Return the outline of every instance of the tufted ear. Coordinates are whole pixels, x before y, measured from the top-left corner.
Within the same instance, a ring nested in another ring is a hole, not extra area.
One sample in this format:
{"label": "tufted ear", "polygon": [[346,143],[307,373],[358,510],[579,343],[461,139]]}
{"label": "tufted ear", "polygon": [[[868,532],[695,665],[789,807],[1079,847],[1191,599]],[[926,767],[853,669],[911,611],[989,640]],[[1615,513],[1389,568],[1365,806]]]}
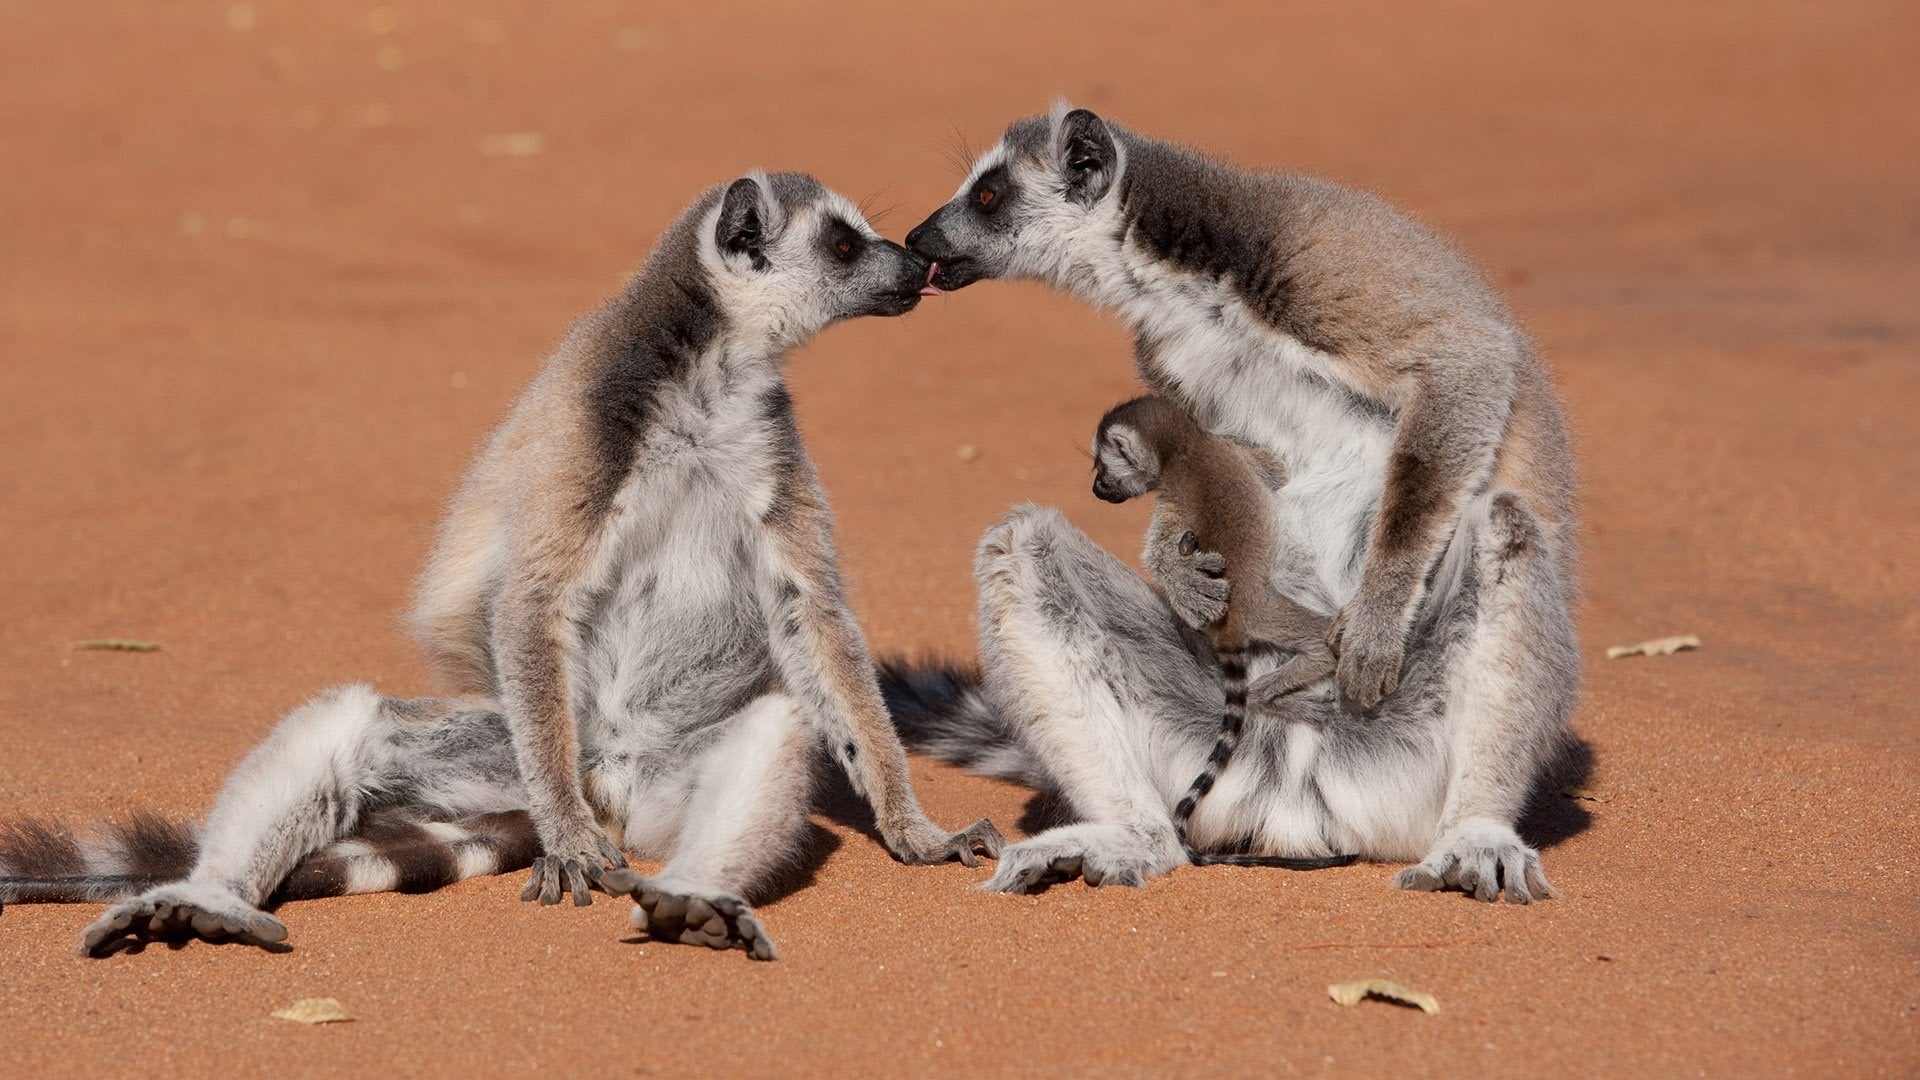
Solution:
{"label": "tufted ear", "polygon": [[1055,142],[1060,166],[1066,182],[1066,197],[1083,207],[1090,207],[1106,194],[1113,184],[1118,169],[1118,147],[1109,128],[1103,120],[1088,109],[1073,109],[1060,120]]}
{"label": "tufted ear", "polygon": [[767,226],[770,216],[765,190],[754,176],[744,176],[731,183],[723,196],[714,235],[715,245],[725,259],[746,258],[754,270],[764,270],[767,265],[764,250]]}

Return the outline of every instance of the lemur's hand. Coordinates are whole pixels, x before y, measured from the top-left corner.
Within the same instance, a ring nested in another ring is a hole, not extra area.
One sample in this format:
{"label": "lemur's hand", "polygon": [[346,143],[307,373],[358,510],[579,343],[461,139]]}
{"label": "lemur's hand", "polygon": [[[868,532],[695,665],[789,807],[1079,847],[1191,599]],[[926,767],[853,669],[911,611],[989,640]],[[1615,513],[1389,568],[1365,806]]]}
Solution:
{"label": "lemur's hand", "polygon": [[1226,559],[1219,553],[1200,550],[1191,532],[1184,532],[1172,542],[1151,545],[1146,553],[1147,568],[1160,585],[1176,614],[1193,629],[1204,629],[1221,618],[1226,612],[1231,584],[1225,579]]}
{"label": "lemur's hand", "polygon": [[1327,642],[1337,659],[1336,680],[1343,696],[1348,703],[1362,710],[1372,709],[1399,686],[1404,655],[1406,628],[1396,613],[1383,605],[1367,603],[1364,594],[1342,609],[1329,628]]}
{"label": "lemur's hand", "polygon": [[979,866],[979,855],[997,859],[1006,841],[989,819],[982,819],[956,833],[950,834],[923,817],[916,821],[894,830],[883,830],[885,842],[890,851],[903,862],[910,865],[927,865],[943,863],[955,859],[970,867]]}
{"label": "lemur's hand", "polygon": [[557,904],[564,893],[571,893],[575,906],[588,906],[591,902],[590,887],[599,886],[606,870],[624,868],[628,865],[624,856],[602,829],[589,821],[577,824],[566,830],[557,842],[543,842],[544,855],[535,859],[520,898],[524,901],[537,900],[544,905]]}

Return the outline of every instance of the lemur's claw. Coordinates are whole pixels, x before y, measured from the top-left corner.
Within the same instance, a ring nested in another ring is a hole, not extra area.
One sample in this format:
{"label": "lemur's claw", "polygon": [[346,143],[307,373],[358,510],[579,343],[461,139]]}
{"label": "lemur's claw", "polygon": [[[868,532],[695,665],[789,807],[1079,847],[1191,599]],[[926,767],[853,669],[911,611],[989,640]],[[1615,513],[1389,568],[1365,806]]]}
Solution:
{"label": "lemur's claw", "polygon": [[990,819],[983,818],[956,833],[954,837],[954,853],[962,864],[969,867],[980,866],[980,855],[996,860],[1007,841]]}
{"label": "lemur's claw", "polygon": [[611,867],[625,869],[625,858],[608,842],[603,842],[600,854],[591,855],[583,853],[568,857],[542,856],[534,860],[519,899],[525,901],[537,901],[546,906],[557,905],[563,896],[570,895],[575,906],[588,906],[592,902],[591,891],[596,888],[610,892],[603,883]]}

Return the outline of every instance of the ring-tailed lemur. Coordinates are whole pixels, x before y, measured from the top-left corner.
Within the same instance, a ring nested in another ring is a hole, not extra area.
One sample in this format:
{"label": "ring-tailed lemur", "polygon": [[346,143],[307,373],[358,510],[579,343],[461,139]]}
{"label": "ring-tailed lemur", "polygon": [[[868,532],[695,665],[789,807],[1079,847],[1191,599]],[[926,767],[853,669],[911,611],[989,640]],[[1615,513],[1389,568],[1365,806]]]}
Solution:
{"label": "ring-tailed lemur", "polygon": [[[1539,774],[1564,744],[1580,674],[1569,612],[1575,557],[1572,456],[1549,378],[1514,319],[1465,258],[1386,203],[1308,177],[1245,172],[1065,107],[1016,123],[978,161],[955,197],[909,234],[908,245],[936,262],[928,286],[947,291],[990,277],[1039,278],[1120,313],[1136,332],[1136,364],[1148,385],[1187,406],[1206,429],[1274,451],[1291,473],[1281,500],[1296,600],[1335,616],[1336,682],[1361,719],[1318,726],[1255,717],[1241,751],[1192,821],[1196,843],[1265,853],[1423,860],[1395,878],[1401,888],[1458,888],[1485,899],[1550,894],[1537,857],[1513,828]],[[1054,867],[1095,868],[1101,880],[1136,881],[1184,862],[1168,814],[1212,738],[1194,719],[1219,691],[1212,663],[1156,592],[1054,513],[1025,508],[988,532],[977,557],[985,695],[929,702],[932,684],[892,688],[931,749],[1024,776],[1043,768],[1084,821],[1008,848],[989,887],[1024,890]],[[1145,557],[1178,606],[1210,589],[1207,551],[1186,556],[1150,542]],[[1286,698],[1289,716],[1340,715],[1327,694]],[[1018,735],[1017,744],[965,751],[963,730],[993,709],[978,742]]]}
{"label": "ring-tailed lemur", "polygon": [[[1204,853],[1189,843],[1188,823],[1198,804],[1209,793],[1240,743],[1250,706],[1271,712],[1281,699],[1333,675],[1333,657],[1324,639],[1331,620],[1285,596],[1270,581],[1277,558],[1270,494],[1286,485],[1285,465],[1269,453],[1203,431],[1186,411],[1164,397],[1148,394],[1113,407],[1099,421],[1093,443],[1095,497],[1118,504],[1157,490],[1161,539],[1171,536],[1180,556],[1193,556],[1202,545],[1218,560],[1204,569],[1222,588],[1218,597],[1197,597],[1206,610],[1178,612],[1191,627],[1208,635],[1221,675],[1223,701],[1219,734],[1205,765],[1172,812],[1175,835],[1193,864],[1317,869],[1353,863],[1355,854],[1315,858]],[[1252,654],[1276,649],[1290,655],[1250,688],[1247,668]]]}
{"label": "ring-tailed lemur", "polygon": [[[667,231],[641,271],[616,298],[576,324],[484,448],[450,510],[418,588],[412,626],[431,658],[464,699],[397,700],[355,686],[331,692],[290,714],[229,778],[200,838],[143,824],[93,847],[44,828],[17,829],[0,843],[0,899],[122,899],[84,933],[84,951],[112,950],[122,938],[191,933],[277,943],[287,930],[259,907],[271,897],[423,888],[536,861],[523,898],[587,904],[590,884],[636,897],[633,922],[654,937],[775,955],[772,943],[744,899],[796,855],[822,739],[871,806],[886,846],[906,863],[995,854],[1000,838],[986,821],[951,835],[920,810],[859,629],[843,601],[826,498],[800,439],[782,370],[788,352],[834,321],[864,315],[898,316],[916,306],[928,264],[875,234],[850,202],[804,175],[755,173],[705,192]],[[625,870],[621,847],[668,861],[656,878]]]}

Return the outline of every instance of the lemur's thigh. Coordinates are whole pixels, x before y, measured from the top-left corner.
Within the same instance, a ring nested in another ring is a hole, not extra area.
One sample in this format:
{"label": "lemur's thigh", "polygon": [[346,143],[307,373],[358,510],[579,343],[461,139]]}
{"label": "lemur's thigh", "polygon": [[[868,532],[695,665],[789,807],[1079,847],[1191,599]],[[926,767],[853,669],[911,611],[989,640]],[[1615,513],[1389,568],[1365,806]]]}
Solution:
{"label": "lemur's thigh", "polygon": [[692,766],[696,782],[689,795],[676,849],[661,874],[750,897],[794,857],[812,794],[817,736],[791,696],[770,693],[753,701],[727,724],[727,733],[704,751]]}
{"label": "lemur's thigh", "polygon": [[1421,863],[1401,873],[1395,884],[1407,889],[1458,888],[1486,901],[1504,894],[1515,903],[1553,894],[1534,850],[1521,840],[1514,827],[1544,769],[1565,744],[1580,679],[1579,659],[1563,583],[1550,545],[1555,541],[1515,493],[1501,492],[1488,501],[1475,535],[1473,572],[1476,601],[1474,624],[1451,659],[1445,734],[1450,765],[1435,844]]}
{"label": "lemur's thigh", "polygon": [[774,945],[747,901],[797,855],[811,795],[818,737],[791,696],[771,693],[754,700],[725,723],[721,736],[704,746],[679,774],[635,793],[628,815],[627,839],[644,851],[660,848],[664,833],[672,831],[669,860],[656,876],[616,871],[605,878],[609,890],[630,893],[636,902],[632,923],[654,939],[745,950],[755,959],[774,959]]}
{"label": "lemur's thigh", "polygon": [[976,558],[982,662],[986,691],[1035,752],[1082,824],[1041,834],[1006,850],[989,888],[1025,890],[1047,873],[1086,872],[1094,879],[1131,883],[1168,870],[1186,861],[1172,827],[1171,807],[1199,770],[1218,728],[1222,701],[1218,675],[1185,634],[1167,603],[1146,581],[1049,508],[1022,507],[988,530]]}
{"label": "lemur's thigh", "polygon": [[123,937],[176,932],[271,942],[285,938],[285,926],[258,909],[304,858],[353,832],[369,811],[385,809],[426,819],[522,808],[525,804],[498,714],[482,703],[388,700],[361,685],[332,689],[293,711],[233,770],[208,816],[196,865],[185,881],[161,885],[113,907],[86,931],[82,947],[93,951]]}

